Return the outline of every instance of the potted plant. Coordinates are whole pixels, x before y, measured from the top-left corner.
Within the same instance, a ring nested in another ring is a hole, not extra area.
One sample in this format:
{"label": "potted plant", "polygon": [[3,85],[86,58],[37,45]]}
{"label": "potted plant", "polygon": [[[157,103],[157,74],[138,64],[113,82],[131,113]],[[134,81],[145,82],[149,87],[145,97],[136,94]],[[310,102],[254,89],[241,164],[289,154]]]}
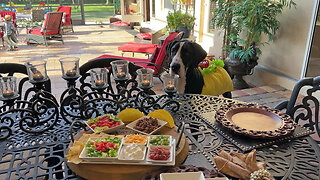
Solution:
{"label": "potted plant", "polygon": [[195,17],[191,15],[186,12],[185,13],[180,10],[176,11],[176,10],[172,12],[170,12],[168,13],[167,18],[168,27],[169,31],[181,32],[182,30],[184,33],[183,38],[188,38],[193,27],[195,23]]}
{"label": "potted plant", "polygon": [[267,42],[261,42],[261,35],[264,34],[268,36],[268,41],[273,40],[280,24],[276,17],[282,12],[285,7],[291,7],[297,5],[291,0],[278,0],[280,1],[272,0],[211,0],[217,4],[217,6],[214,10],[213,22],[216,27],[223,30],[223,50],[222,57],[223,59],[230,58],[226,63],[228,65],[229,71],[234,76],[233,81],[236,89],[248,88],[248,84],[242,79],[242,76],[251,74],[253,69],[258,63],[258,57],[261,53],[259,46],[266,44]]}

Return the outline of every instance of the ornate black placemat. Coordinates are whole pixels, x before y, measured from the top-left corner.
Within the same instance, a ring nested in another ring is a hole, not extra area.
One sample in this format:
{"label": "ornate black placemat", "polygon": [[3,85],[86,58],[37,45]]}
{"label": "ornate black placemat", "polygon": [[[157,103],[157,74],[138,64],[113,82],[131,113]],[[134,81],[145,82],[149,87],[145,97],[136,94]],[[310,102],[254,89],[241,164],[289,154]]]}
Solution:
{"label": "ornate black placemat", "polygon": [[313,133],[312,131],[299,125],[296,125],[296,129],[290,134],[284,137],[281,137],[277,139],[267,140],[269,139],[254,139],[244,136],[236,134],[229,130],[225,128],[217,122],[215,120],[215,113],[217,112],[206,112],[208,113],[194,114],[208,124],[213,128],[220,134],[243,151],[249,151],[256,148],[259,148],[271,145],[277,143],[285,141],[286,142],[290,141],[299,137],[302,137]]}

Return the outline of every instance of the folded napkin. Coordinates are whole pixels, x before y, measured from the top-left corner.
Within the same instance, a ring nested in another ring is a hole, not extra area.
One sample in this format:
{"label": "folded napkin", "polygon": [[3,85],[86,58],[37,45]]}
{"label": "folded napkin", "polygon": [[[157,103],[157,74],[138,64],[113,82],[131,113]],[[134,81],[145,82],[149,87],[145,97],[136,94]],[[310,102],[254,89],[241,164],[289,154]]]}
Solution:
{"label": "folded napkin", "polygon": [[[216,164],[218,171],[236,178],[244,179],[245,180],[249,180],[251,176],[251,172],[252,173],[259,170],[264,170],[266,166],[266,162],[257,162],[256,159],[256,150],[252,150],[251,152],[247,154],[243,154],[235,152],[232,152],[228,153],[222,150],[221,149],[218,156],[214,157],[214,160]],[[266,180],[269,178],[263,178]],[[272,179],[271,177],[268,179]]]}

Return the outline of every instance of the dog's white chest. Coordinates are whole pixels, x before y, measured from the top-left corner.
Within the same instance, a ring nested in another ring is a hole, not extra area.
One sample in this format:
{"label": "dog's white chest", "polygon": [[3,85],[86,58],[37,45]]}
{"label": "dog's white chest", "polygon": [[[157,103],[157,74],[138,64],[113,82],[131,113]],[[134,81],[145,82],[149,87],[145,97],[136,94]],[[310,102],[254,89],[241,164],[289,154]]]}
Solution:
{"label": "dog's white chest", "polygon": [[180,93],[181,94],[185,92],[186,81],[186,77],[184,76],[185,77],[178,78],[178,80],[177,84],[178,82],[177,87],[178,93]]}

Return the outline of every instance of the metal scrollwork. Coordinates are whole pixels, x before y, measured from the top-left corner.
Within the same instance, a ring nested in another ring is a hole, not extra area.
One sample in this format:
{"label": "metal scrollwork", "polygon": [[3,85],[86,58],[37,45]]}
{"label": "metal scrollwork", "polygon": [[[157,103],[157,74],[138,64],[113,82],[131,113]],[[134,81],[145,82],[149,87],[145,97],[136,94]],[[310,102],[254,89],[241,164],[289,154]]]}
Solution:
{"label": "metal scrollwork", "polygon": [[[169,108],[172,112],[176,112],[179,110],[180,104],[174,100],[172,95],[150,96],[156,93],[149,88],[145,89],[138,88],[138,84],[136,80],[131,79],[129,80],[116,80],[117,94],[109,92],[110,88],[109,87],[97,88],[88,88],[93,91],[89,92],[86,89],[86,94],[81,95],[80,90],[75,89],[75,84],[69,82],[69,89],[64,92],[70,94],[62,99],[61,98],[61,103],[60,112],[63,119],[70,123],[76,120],[84,120],[103,115],[107,113],[116,114],[120,111],[129,108],[137,108],[145,114],[149,113],[152,110],[165,108]],[[88,83],[86,87],[89,87]],[[83,85],[82,88],[86,88]],[[81,78],[82,82],[84,80]]]}
{"label": "metal scrollwork", "polygon": [[6,116],[0,119],[1,126],[0,127],[0,140],[3,140],[7,138],[12,135],[12,131],[11,127],[13,126],[14,122],[13,118]]}
{"label": "metal scrollwork", "polygon": [[26,132],[31,133],[41,133],[46,131],[52,128],[57,122],[59,118],[59,112],[58,105],[54,101],[49,98],[41,91],[34,96],[35,101],[33,101],[30,107],[26,109],[20,109],[21,115],[23,115],[19,123],[20,129],[21,129]]}

